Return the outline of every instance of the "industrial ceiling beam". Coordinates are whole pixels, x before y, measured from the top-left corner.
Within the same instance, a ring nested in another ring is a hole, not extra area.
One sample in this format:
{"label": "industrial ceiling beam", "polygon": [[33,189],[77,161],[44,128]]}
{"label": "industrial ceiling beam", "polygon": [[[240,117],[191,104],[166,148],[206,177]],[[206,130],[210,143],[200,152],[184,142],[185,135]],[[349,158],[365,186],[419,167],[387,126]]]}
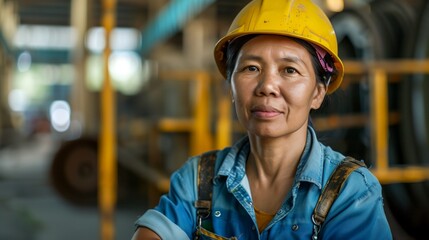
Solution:
{"label": "industrial ceiling beam", "polygon": [[153,20],[149,22],[147,26],[143,29],[142,33],[141,50],[142,55],[146,55],[155,45],[173,35],[182,28],[185,23],[194,16],[198,14],[215,1],[216,0],[172,0]]}

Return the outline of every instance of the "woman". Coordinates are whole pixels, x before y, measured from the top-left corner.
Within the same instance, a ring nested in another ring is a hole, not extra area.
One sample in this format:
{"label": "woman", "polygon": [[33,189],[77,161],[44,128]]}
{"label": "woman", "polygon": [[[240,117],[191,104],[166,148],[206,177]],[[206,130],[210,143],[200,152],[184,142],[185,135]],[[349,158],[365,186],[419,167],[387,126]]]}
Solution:
{"label": "woman", "polygon": [[393,239],[383,209],[381,186],[375,177],[365,168],[358,168],[348,178],[318,233],[312,220],[312,214],[322,190],[331,174],[345,157],[341,154],[318,142],[315,132],[308,122],[310,111],[319,108],[325,96],[337,89],[343,79],[343,65],[337,54],[337,44],[334,31],[326,15],[309,0],[253,0],[237,15],[226,36],[219,41],[215,49],[215,57],[219,70],[230,83],[232,97],[238,118],[247,131],[247,136],[231,147],[218,152],[215,160],[211,210],[208,223],[204,228],[199,223],[194,203],[197,199],[198,157],[193,157],[180,169],[172,175],[170,192],[162,197],[158,206],[146,212],[136,223],[138,227],[133,239],[193,239],[197,234],[200,239],[308,239],[312,237],[324,239]]}

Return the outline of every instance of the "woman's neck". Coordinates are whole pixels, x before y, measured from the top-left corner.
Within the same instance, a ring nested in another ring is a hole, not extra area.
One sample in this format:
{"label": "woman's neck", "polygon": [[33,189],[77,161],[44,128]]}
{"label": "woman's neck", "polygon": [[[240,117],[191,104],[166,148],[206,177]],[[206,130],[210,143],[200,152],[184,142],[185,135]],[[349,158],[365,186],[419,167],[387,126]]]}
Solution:
{"label": "woman's neck", "polygon": [[307,130],[305,127],[305,131],[301,130],[290,135],[277,138],[265,138],[249,135],[251,147],[251,152],[250,152],[247,164],[247,170],[254,172],[260,180],[265,179],[271,181],[276,181],[277,178],[288,177],[294,177],[296,170],[298,164],[305,147],[307,134]]}
{"label": "woman's neck", "polygon": [[277,212],[291,188],[293,184],[297,167],[300,159],[305,147],[307,132],[298,134],[288,138],[287,137],[275,139],[264,139],[252,136],[249,136],[251,146],[251,150],[246,165],[246,172],[249,182],[253,201],[255,207],[267,213],[273,214]]}

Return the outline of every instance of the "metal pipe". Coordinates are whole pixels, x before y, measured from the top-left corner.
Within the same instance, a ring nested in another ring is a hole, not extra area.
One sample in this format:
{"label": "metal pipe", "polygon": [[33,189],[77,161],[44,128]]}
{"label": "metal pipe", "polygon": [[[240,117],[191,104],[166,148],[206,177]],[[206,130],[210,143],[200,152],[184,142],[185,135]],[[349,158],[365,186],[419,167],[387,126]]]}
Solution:
{"label": "metal pipe", "polygon": [[116,0],[103,0],[103,9],[102,22],[105,32],[106,45],[104,51],[104,81],[101,93],[101,124],[100,135],[99,170],[99,205],[101,217],[101,240],[113,240],[115,235],[114,222],[114,211],[116,202],[117,180],[116,145],[116,131],[115,120],[116,105],[115,96],[108,70],[108,60],[111,52],[110,45],[110,35],[115,25]]}
{"label": "metal pipe", "polygon": [[371,138],[373,142],[374,149],[373,154],[373,158],[376,162],[376,167],[379,169],[384,169],[388,168],[388,118],[387,120],[388,112],[387,78],[385,70],[377,69],[373,73],[370,82],[370,93],[371,107],[370,109],[372,122],[371,127]]}

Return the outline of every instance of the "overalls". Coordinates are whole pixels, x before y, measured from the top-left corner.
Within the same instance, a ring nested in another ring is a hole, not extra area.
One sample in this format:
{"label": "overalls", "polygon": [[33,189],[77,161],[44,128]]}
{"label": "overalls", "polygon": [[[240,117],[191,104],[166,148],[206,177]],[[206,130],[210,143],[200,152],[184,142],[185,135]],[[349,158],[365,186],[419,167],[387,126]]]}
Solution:
{"label": "overalls", "polygon": [[[197,223],[195,236],[195,240],[237,240],[236,236],[227,238],[220,236],[206,229],[210,226],[209,217],[211,209],[211,201],[213,186],[214,167],[215,165],[217,151],[212,151],[210,152],[204,153],[199,161],[198,170],[198,200],[194,202],[197,209]],[[324,188],[321,195],[318,200],[312,216],[312,221],[314,225],[312,239],[317,240],[320,229],[332,205],[339,193],[345,181],[354,170],[360,167],[366,167],[365,162],[359,161],[347,156],[334,171]],[[202,225],[204,221],[206,223],[206,227]]]}

